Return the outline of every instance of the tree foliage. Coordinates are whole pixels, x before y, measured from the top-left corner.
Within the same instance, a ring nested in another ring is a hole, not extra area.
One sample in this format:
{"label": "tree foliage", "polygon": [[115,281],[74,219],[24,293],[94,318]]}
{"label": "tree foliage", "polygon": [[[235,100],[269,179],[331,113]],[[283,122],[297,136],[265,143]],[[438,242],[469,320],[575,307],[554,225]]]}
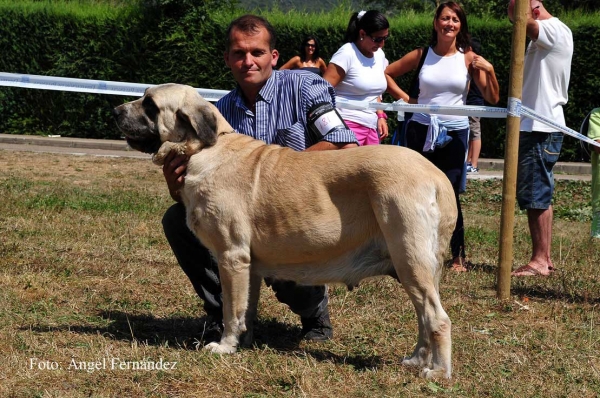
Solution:
{"label": "tree foliage", "polygon": [[[366,0],[366,4],[375,8],[387,10],[390,14],[394,14],[413,10],[417,12],[431,10],[438,6],[441,0]],[[464,0],[459,2],[464,8],[468,15],[499,17],[505,17],[508,3],[508,0]],[[545,0],[544,4],[551,14],[561,14],[567,11],[579,10],[584,11],[596,11],[600,10],[600,2],[596,0]]]}
{"label": "tree foliage", "polygon": [[[433,12],[440,3],[448,0],[344,0],[349,9],[373,9],[384,10],[390,16],[408,12]],[[317,12],[329,10],[338,7],[340,3],[338,0],[238,0],[238,5],[248,11],[257,10],[267,10],[278,9],[285,12],[292,10]],[[499,17],[505,17],[508,0],[463,0],[459,2],[464,8],[468,15]],[[577,10],[588,11],[600,11],[600,1],[596,0],[544,0],[545,6],[551,14],[560,14],[567,11]],[[163,1],[178,1],[176,0],[159,0]]]}

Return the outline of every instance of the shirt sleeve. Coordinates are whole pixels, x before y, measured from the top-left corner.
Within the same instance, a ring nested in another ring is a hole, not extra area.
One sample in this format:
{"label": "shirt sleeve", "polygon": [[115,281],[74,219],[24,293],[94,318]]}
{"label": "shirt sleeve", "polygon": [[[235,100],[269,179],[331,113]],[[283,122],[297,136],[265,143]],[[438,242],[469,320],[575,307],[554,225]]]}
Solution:
{"label": "shirt sleeve", "polygon": [[557,24],[551,22],[551,20],[543,20],[541,21],[537,20],[539,30],[538,37],[535,44],[545,49],[549,49],[553,48],[556,42],[559,33]]}
{"label": "shirt sleeve", "polygon": [[330,62],[338,66],[343,69],[346,74],[351,66],[350,54],[347,50],[347,44],[338,49],[336,53],[331,58]]}
{"label": "shirt sleeve", "polygon": [[[325,80],[315,74],[314,78],[306,80],[302,90],[302,97],[305,99],[304,104],[304,111],[306,116],[310,108],[314,105],[326,102],[331,103],[334,109],[336,105],[335,100],[335,92],[333,87]],[[328,142],[335,143],[358,143],[355,135],[353,131],[344,127],[340,127],[327,134],[323,139]]]}

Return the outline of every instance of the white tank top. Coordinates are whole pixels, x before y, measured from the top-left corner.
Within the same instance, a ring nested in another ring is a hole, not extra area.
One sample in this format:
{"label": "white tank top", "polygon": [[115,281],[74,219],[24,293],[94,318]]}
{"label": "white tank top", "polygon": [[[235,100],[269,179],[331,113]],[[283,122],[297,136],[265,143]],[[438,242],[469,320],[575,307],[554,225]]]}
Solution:
{"label": "white tank top", "polygon": [[[470,77],[465,62],[465,57],[464,53],[457,51],[454,55],[446,57],[437,56],[431,47],[427,55],[419,75],[419,91],[418,103],[426,105],[465,105]],[[442,115],[437,115],[440,121],[451,121],[467,118],[466,116]]]}

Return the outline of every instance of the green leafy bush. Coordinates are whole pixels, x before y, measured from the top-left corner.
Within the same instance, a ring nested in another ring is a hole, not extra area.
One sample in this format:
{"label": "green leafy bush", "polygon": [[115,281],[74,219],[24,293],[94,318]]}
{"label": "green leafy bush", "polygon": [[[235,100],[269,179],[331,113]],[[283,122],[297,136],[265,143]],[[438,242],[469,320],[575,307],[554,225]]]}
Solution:
{"label": "green leafy bush", "polygon": [[[235,84],[223,61],[225,31],[229,21],[245,12],[235,6],[235,2],[183,0],[141,0],[137,3],[114,0],[110,3],[56,1],[52,2],[28,1],[17,3],[0,0],[0,48],[7,49],[0,58],[0,71],[6,72],[154,84],[173,82],[187,84],[197,87],[230,90]],[[116,138],[120,136],[110,116],[112,107],[131,98],[115,96],[0,87],[0,132],[22,134],[58,134],[77,137]],[[600,51],[593,51],[600,39],[600,14],[571,13],[560,17],[572,28],[575,45],[568,105],[564,108],[568,127],[577,130],[589,110],[600,105],[596,96],[600,89],[600,76],[594,68],[600,63]],[[346,4],[326,12],[317,13],[270,11],[261,13],[273,24],[278,34],[279,66],[295,55],[298,43],[308,34],[316,34],[322,45],[322,54],[327,61],[340,46],[351,11]],[[501,89],[500,107],[506,106],[511,52],[512,27],[507,19],[480,18],[469,16],[469,24],[472,34],[481,40],[485,57],[494,65]],[[432,15],[407,12],[390,18],[390,38],[383,49],[391,63],[411,50],[428,44],[431,32]],[[504,154],[505,119],[484,119],[482,123],[483,144],[482,157],[502,158]],[[561,160],[580,160],[582,156],[578,140],[566,137]],[[401,87],[408,87],[412,73],[397,79]],[[389,118],[391,128],[395,126],[394,118]]]}

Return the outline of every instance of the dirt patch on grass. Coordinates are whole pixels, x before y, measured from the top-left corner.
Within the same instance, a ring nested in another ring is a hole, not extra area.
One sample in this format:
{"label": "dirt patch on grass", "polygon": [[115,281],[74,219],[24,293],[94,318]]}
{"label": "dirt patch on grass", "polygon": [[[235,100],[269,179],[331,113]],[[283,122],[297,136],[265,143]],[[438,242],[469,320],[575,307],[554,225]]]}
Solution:
{"label": "dirt patch on grass", "polygon": [[11,175],[34,181],[45,181],[49,182],[57,180],[68,181],[75,185],[92,185],[103,184],[115,186],[123,186],[131,184],[137,180],[142,180],[150,182],[145,187],[149,189],[155,187],[157,191],[164,191],[166,187],[162,174],[161,168],[153,164],[150,160],[130,158],[114,158],[87,156],[49,154],[45,153],[0,151],[0,169],[2,173],[1,178],[6,178]]}

